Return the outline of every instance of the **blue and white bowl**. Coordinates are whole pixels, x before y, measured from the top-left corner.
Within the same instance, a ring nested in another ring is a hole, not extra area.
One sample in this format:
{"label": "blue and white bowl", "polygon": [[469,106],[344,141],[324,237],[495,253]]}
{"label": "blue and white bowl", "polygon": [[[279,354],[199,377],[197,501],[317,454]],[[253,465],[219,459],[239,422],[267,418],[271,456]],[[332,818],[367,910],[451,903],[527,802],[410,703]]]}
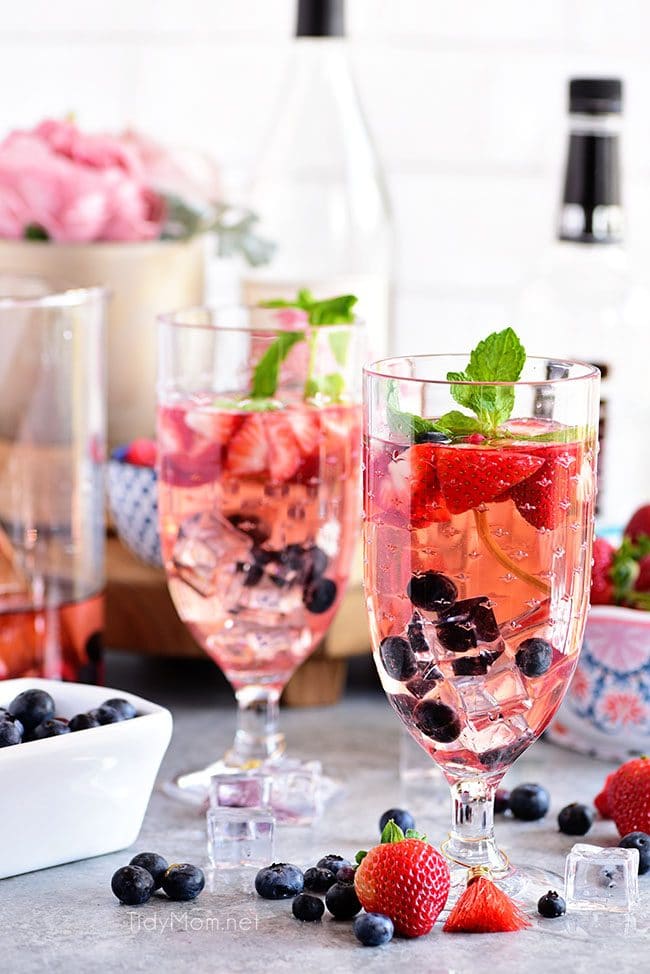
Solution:
{"label": "blue and white bowl", "polygon": [[123,544],[144,562],[154,567],[162,567],[163,563],[162,559],[158,526],[157,476],[154,468],[135,465],[113,458],[108,462],[108,494],[110,511],[119,537]]}
{"label": "blue and white bowl", "polygon": [[650,612],[614,606],[596,606],[591,609],[587,623],[585,637],[577,669],[558,715],[548,731],[550,739],[573,750],[607,760],[622,762],[635,755],[650,752]]}

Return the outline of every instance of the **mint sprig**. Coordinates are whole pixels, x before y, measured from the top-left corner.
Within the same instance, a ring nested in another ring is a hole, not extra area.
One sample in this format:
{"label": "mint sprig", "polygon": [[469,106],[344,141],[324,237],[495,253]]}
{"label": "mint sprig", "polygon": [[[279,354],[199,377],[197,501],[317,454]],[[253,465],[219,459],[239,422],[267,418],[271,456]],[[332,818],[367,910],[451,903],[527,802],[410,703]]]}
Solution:
{"label": "mint sprig", "polygon": [[[519,379],[526,359],[526,353],[513,328],[507,328],[500,332],[495,332],[479,343],[471,353],[469,363],[464,372],[447,372],[447,380],[453,383],[514,383]],[[510,418],[514,407],[515,395],[513,385],[470,385],[460,384],[451,386],[451,393],[456,402],[475,413],[482,433],[489,435],[494,434],[498,427]]]}
{"label": "mint sprig", "polygon": [[[396,382],[390,382],[387,397],[387,413],[389,425],[392,430],[415,440],[424,433],[435,431],[445,433],[451,438],[480,433],[489,439],[496,436],[500,426],[510,418],[514,406],[515,396],[513,384],[519,379],[526,359],[526,353],[515,332],[510,327],[487,337],[472,351],[468,365],[463,372],[447,372],[451,395],[457,403],[475,414],[469,415],[458,410],[451,410],[436,420],[428,419],[400,410]],[[508,383],[504,385],[482,385],[478,383]]]}
{"label": "mint sprig", "polygon": [[[354,319],[353,309],[358,299],[353,295],[344,295],[317,301],[309,290],[301,289],[294,300],[276,299],[260,303],[262,307],[273,309],[294,308],[304,311],[312,328],[352,323]],[[273,396],[277,389],[280,366],[293,346],[307,337],[304,331],[280,332],[261,358],[254,371],[251,396],[268,398]],[[309,334],[310,350],[308,372],[305,384],[305,398],[313,398],[320,393],[332,401],[339,401],[344,390],[345,380],[342,373],[331,373],[319,379],[314,375],[316,354],[316,331]],[[334,332],[328,338],[335,360],[340,367],[345,368],[350,338],[349,332]]]}

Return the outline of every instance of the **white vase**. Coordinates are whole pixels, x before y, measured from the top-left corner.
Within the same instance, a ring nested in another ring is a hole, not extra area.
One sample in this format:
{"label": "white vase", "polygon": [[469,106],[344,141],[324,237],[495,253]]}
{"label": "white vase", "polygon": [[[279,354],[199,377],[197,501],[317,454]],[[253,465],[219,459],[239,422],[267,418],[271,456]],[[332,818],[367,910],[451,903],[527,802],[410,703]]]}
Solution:
{"label": "white vase", "polygon": [[155,431],[156,317],[159,313],[199,304],[203,301],[205,269],[205,237],[197,236],[184,241],[157,241],[134,243],[57,244],[45,241],[0,241],[0,273],[16,273],[45,278],[57,284],[83,287],[96,285],[106,287],[109,293],[108,322],[108,440],[110,448],[138,437],[152,437]]}

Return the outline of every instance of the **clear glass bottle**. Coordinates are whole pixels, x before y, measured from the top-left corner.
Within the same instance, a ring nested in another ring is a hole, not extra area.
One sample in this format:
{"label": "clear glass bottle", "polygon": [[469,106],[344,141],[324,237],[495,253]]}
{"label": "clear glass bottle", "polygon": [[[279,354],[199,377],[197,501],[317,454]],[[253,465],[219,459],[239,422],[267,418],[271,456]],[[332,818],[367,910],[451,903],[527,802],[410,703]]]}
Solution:
{"label": "clear glass bottle", "polygon": [[248,203],[261,218],[260,234],[275,242],[274,258],[264,267],[247,270],[242,283],[243,301],[248,304],[293,294],[300,288],[310,288],[318,298],[341,293],[355,293],[359,298],[358,315],[366,321],[372,354],[385,354],[390,344],[391,279],[393,239],[389,205],[379,162],[366,124],[350,67],[343,23],[343,0],[299,0],[297,27],[292,63],[270,132],[254,172]]}
{"label": "clear glass bottle", "polygon": [[[650,492],[650,452],[639,448],[639,434],[650,425],[650,397],[647,393],[647,352],[650,320],[650,295],[630,274],[623,242],[623,219],[620,158],[620,136],[622,116],[622,83],[619,79],[581,78],[569,81],[569,141],[557,237],[534,276],[524,288],[514,319],[529,354],[549,353],[582,359],[598,365],[603,373],[601,409],[601,456],[599,462],[598,514],[605,525],[621,525]],[[537,407],[542,415],[546,406],[541,401]]]}

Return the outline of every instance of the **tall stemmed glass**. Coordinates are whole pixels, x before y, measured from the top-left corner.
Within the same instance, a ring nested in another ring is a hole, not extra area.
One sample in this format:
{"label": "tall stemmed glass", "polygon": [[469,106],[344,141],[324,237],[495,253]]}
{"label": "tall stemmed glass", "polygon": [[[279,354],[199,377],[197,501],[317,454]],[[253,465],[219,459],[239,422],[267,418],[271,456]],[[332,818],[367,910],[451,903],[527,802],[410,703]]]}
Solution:
{"label": "tall stemmed glass", "polygon": [[[365,422],[364,467],[366,588],[376,666],[389,700],[414,738],[439,764],[452,790],[452,826],[443,851],[461,867],[486,866],[494,877],[514,876],[507,858],[495,842],[492,808],[496,786],[517,757],[539,737],[558,709],[576,665],[586,617],[591,563],[599,373],[586,364],[529,358],[517,384],[447,382],[448,373],[464,373],[468,356],[431,355],[380,361],[364,369]],[[486,404],[497,402],[507,388],[513,417],[488,436],[470,430],[479,423],[468,418],[464,434],[456,402],[475,401],[478,389]],[[454,407],[456,435],[426,420],[448,414]],[[473,395],[458,394],[461,385]]]}
{"label": "tall stemmed glass", "polygon": [[362,329],[358,323],[311,326],[298,311],[234,307],[214,310],[197,309],[161,318],[158,400],[159,504],[162,548],[170,593],[180,616],[204,650],[219,665],[234,688],[238,706],[238,726],[231,750],[207,768],[180,776],[176,786],[189,794],[205,790],[211,776],[223,771],[279,766],[286,744],[278,726],[278,698],[291,675],[325,635],[343,596],[359,525],[358,473],[361,435],[360,362]]}

